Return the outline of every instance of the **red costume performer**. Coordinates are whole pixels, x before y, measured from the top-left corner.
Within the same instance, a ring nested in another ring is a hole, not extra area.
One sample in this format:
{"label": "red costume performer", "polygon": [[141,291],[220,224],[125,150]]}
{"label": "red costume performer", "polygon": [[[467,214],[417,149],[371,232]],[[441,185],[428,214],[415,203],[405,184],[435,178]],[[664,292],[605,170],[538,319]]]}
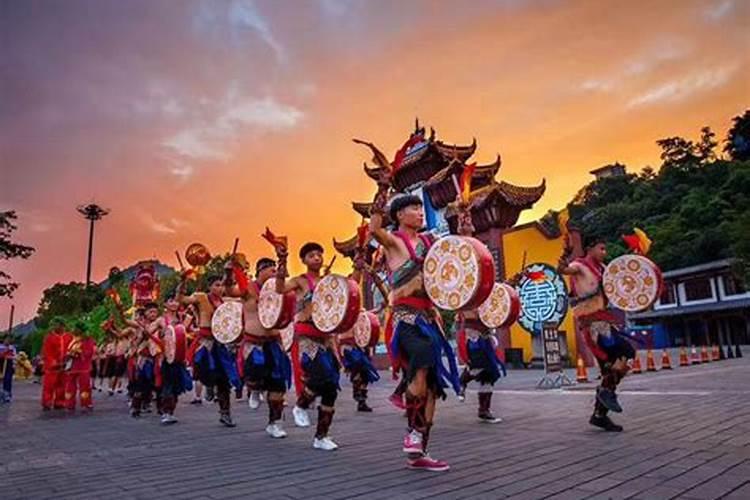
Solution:
{"label": "red costume performer", "polygon": [[53,330],[46,335],[43,342],[42,351],[42,356],[44,367],[44,372],[42,394],[42,406],[44,410],[49,410],[53,408],[60,409],[64,408],[64,371],[65,359],[69,345],[73,337],[71,333],[64,331],[64,322],[56,318],[53,322]]}
{"label": "red costume performer", "polygon": [[80,404],[82,409],[93,409],[93,404],[91,392],[91,370],[92,360],[96,350],[96,346],[95,342],[91,337],[85,336],[82,326],[77,326],[75,336],[70,344],[68,357],[71,361],[70,365],[70,369],[65,372],[65,399],[67,410],[74,410],[76,403],[76,393],[79,392]]}

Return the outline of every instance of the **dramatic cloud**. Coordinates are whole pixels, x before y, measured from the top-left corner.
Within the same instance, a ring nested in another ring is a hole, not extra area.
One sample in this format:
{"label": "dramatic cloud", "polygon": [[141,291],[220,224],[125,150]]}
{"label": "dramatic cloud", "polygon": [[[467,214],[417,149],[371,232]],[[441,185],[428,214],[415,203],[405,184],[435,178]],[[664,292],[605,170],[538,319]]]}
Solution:
{"label": "dramatic cloud", "polygon": [[685,99],[694,94],[711,90],[726,84],[737,70],[737,65],[725,66],[696,73],[678,80],[666,82],[648,90],[630,100],[628,104],[630,108],[661,102],[673,102]]}
{"label": "dramatic cloud", "polygon": [[[547,177],[547,194],[522,220],[528,222],[565,203],[590,177],[589,170],[617,159],[633,170],[659,161],[655,140],[673,134],[691,135],[707,124],[720,134],[748,104],[750,1],[668,0],[648,3],[589,0],[478,0],[467,2],[416,0],[252,0],[74,0],[46,2],[20,0],[2,3],[0,69],[0,204],[19,211],[18,240],[38,248],[31,261],[11,262],[8,271],[22,283],[15,300],[19,319],[31,319],[43,289],[56,281],[81,280],[85,274],[88,227],[74,207],[95,200],[112,211],[96,228],[93,277],[101,280],[109,268],[156,256],[174,265],[174,251],[199,240],[216,253],[229,250],[236,236],[251,259],[269,254],[269,247],[258,236],[267,224],[288,235],[293,246],[307,240],[327,242],[352,236],[359,219],[350,202],[370,199],[376,186],[360,170],[368,155],[349,140],[354,136],[372,140],[390,155],[407,139],[416,116],[447,142],[466,143],[478,138],[477,162],[492,161],[498,151],[503,157],[502,180],[530,186]],[[337,259],[337,271],[348,272],[346,259]]]}

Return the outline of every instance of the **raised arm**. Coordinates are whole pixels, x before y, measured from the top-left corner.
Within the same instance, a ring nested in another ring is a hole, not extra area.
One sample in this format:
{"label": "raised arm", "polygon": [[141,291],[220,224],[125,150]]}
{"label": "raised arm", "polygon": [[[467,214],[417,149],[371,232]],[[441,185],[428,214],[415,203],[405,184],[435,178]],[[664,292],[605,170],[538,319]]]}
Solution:
{"label": "raised arm", "polygon": [[179,303],[184,304],[198,304],[199,300],[197,292],[191,295],[184,295],[187,274],[183,273],[181,280],[177,287],[175,294],[175,298]]}
{"label": "raised arm", "polygon": [[279,246],[277,249],[277,269],[275,279],[275,284],[276,292],[280,294],[284,294],[292,291],[296,291],[300,288],[298,280],[295,278],[287,279],[288,274],[287,269],[287,265],[288,251],[286,247]]}
{"label": "raised arm", "polygon": [[390,181],[383,173],[381,178],[378,182],[378,189],[373,202],[369,228],[370,232],[377,242],[388,250],[397,248],[396,238],[388,231],[384,228],[385,209],[387,204]]}

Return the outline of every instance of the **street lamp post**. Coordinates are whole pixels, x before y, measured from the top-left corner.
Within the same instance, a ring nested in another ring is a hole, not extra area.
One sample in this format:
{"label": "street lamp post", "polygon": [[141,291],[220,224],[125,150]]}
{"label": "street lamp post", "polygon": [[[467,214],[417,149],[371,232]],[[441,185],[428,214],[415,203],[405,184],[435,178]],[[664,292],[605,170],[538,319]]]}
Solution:
{"label": "street lamp post", "polygon": [[93,203],[77,207],[77,211],[86,219],[90,221],[90,225],[88,251],[86,281],[87,287],[91,281],[91,271],[93,247],[94,227],[95,222],[101,219],[109,213],[109,210],[101,207]]}

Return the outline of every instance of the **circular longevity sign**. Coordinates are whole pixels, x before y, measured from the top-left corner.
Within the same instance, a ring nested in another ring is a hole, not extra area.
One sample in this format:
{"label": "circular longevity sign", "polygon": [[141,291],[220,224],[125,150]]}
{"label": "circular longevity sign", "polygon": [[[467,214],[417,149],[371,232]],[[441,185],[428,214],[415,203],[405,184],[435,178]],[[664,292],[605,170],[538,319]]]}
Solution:
{"label": "circular longevity sign", "polygon": [[555,270],[552,266],[544,263],[534,263],[525,268],[517,288],[521,303],[521,314],[518,322],[524,329],[533,334],[540,334],[544,323],[553,323],[559,325],[565,317],[568,307],[568,291],[565,281]]}

